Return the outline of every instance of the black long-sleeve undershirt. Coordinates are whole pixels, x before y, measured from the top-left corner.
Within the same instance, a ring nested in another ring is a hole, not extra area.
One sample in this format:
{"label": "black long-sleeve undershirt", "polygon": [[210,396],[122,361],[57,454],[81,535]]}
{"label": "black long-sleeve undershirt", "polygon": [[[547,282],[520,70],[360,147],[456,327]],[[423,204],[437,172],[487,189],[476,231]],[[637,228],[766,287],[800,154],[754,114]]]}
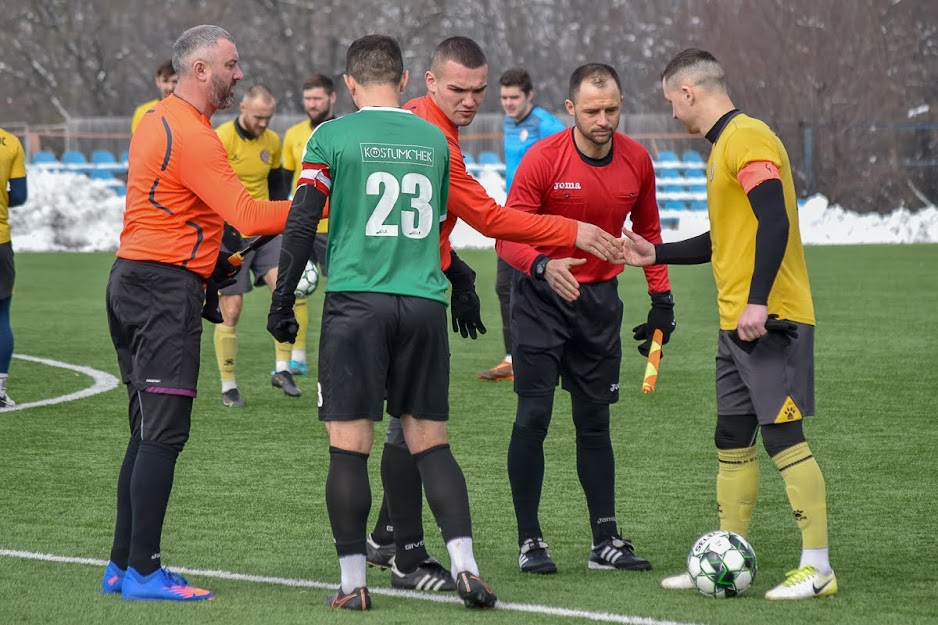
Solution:
{"label": "black long-sleeve undershirt", "polygon": [[784,257],[787,246],[790,224],[785,206],[784,192],[781,180],[776,178],[764,181],[749,191],[748,197],[758,222],[756,235],[755,260],[748,301],[751,304],[766,305],[768,298]]}
{"label": "black long-sleeve undershirt", "polygon": [[301,277],[312,250],[317,230],[327,199],[325,194],[311,185],[301,185],[294,196],[288,216],[282,239],[277,283],[274,294],[274,299],[282,304],[291,304],[295,301],[294,291]]}

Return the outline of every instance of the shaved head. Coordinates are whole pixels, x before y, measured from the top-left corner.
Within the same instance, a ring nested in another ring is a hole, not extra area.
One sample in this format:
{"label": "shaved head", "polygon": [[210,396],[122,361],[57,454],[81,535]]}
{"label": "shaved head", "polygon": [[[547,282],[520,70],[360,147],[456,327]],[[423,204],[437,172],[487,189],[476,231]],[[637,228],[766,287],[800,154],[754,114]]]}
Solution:
{"label": "shaved head", "polygon": [[669,62],[662,74],[662,80],[672,86],[689,85],[697,86],[710,91],[726,92],[726,80],[724,70],[714,55],[709,52],[694,48],[690,48],[682,51]]}

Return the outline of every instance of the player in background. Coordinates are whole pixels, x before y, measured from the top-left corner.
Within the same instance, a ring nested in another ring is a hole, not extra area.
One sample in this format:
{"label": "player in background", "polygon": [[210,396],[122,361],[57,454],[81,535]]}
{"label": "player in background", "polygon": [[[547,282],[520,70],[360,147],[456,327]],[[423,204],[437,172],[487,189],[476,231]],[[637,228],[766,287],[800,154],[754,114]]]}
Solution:
{"label": "player in background", "polygon": [[330,202],[330,279],[326,290],[319,355],[319,418],[325,422],[330,444],[330,465],[326,485],[326,500],[341,571],[340,589],[326,601],[331,607],[363,610],[372,607],[366,584],[366,525],[371,502],[367,458],[372,446],[374,421],[382,419],[386,400],[388,413],[400,423],[451,559],[451,571],[457,591],[468,608],[493,607],[497,598],[480,577],[473,551],[469,502],[464,476],[447,442],[449,355],[446,310],[446,280],[440,269],[439,230],[446,213],[449,172],[447,141],[439,129],[397,106],[407,81],[399,45],[387,36],[371,35],[355,40],[348,50],[345,81],[358,112],[320,125],[310,138],[284,237],[278,284],[272,299],[268,328],[278,340],[292,340],[298,328],[292,310],[294,290],[310,252],[327,198]]}
{"label": "player in background", "polygon": [[[472,122],[484,98],[488,81],[487,58],[476,42],[466,37],[453,37],[439,43],[425,77],[428,94],[410,101],[403,106],[441,129],[446,137],[450,155],[450,180],[446,219],[442,227],[440,256],[444,271],[452,284],[452,312],[454,332],[458,325],[462,335],[476,337],[476,331],[484,332],[479,315],[479,304],[474,285],[474,272],[454,255],[449,244],[449,238],[458,217],[486,236],[547,245],[575,246],[605,260],[615,258],[621,252],[617,239],[597,226],[556,215],[535,215],[501,207],[487,194],[481,184],[467,172],[459,143],[458,129]],[[368,562],[376,566],[391,568],[393,586],[406,588],[433,573],[423,565],[429,560],[423,541],[421,478],[407,449],[399,421],[393,418],[388,426],[382,462],[382,474],[386,497],[368,541]]]}
{"label": "player in background", "polygon": [[134,600],[194,601],[212,599],[213,592],[191,586],[183,577],[161,567],[161,533],[174,478],[176,461],[189,437],[192,410],[199,374],[203,308],[207,280],[223,285],[235,273],[220,250],[223,226],[227,220],[245,233],[272,235],[283,231],[290,202],[257,201],[251,197],[230,166],[225,151],[209,120],[215,111],[232,106],[235,84],[243,78],[237,48],[228,31],[206,24],[185,31],[173,45],[173,64],[180,78],[176,92],[155,105],[151,114],[145,115],[131,141],[124,225],[106,291],[108,324],[123,382],[127,385],[130,435],[117,481],[117,511],[110,560],[102,577],[102,592]]}
{"label": "player in background", "polygon": [[[506,192],[510,191],[515,172],[527,150],[539,140],[567,128],[562,122],[540,106],[534,106],[534,87],[529,73],[524,68],[512,68],[503,73],[499,80],[500,86],[500,101],[505,114],[503,122]],[[494,381],[513,380],[510,331],[510,298],[513,269],[500,257],[497,261],[496,290],[500,305],[505,356],[502,361],[493,367],[477,374],[480,379]]]}
{"label": "player in background", "polygon": [[[768,125],[737,110],[727,92],[724,68],[710,52],[687,48],[671,60],[662,74],[663,97],[671,104],[673,117],[685,125],[690,134],[704,136],[713,145],[706,169],[710,231],[686,241],[652,245],[637,234],[625,231],[624,251],[630,265],[712,263],[716,285],[720,320],[716,366],[717,418],[715,438],[718,461],[716,492],[720,529],[747,535],[759,488],[759,467],[755,444],[761,428],[763,445],[782,476],[795,521],[802,532],[802,551],[799,565],[765,595],[769,600],[793,600],[834,595],[839,588],[829,561],[825,479],[804,437],[802,418],[814,414],[814,350],[815,316],[801,237],[791,165],[785,147]],[[695,588],[687,573],[663,579],[664,588]]]}
{"label": "player in background", "polygon": [[[216,128],[232,168],[253,198],[260,200],[287,199],[289,194],[281,165],[281,145],[279,136],[268,127],[276,108],[276,100],[268,89],[261,85],[254,85],[246,91],[240,104],[240,115],[236,118]],[[221,290],[219,300],[223,323],[215,325],[214,342],[216,358],[221,376],[223,405],[236,408],[245,406],[239,390],[236,377],[238,350],[237,327],[243,307],[243,296],[255,286],[266,284],[272,291],[276,284],[281,237],[278,237],[257,250],[246,254],[243,265],[244,271],[240,272],[235,283]],[[271,380],[273,386],[282,389],[287,396],[298,397],[302,395],[288,367],[291,357],[291,344],[275,342],[275,365]],[[236,252],[245,245],[239,232],[227,223],[221,246],[226,253]]]}
{"label": "player in background", "polygon": [[[557,571],[544,542],[538,514],[544,476],[544,444],[551,418],[557,381],[570,393],[576,436],[576,468],[587,502],[592,539],[588,568],[606,570],[649,570],[651,563],[635,555],[632,543],[620,536],[616,513],[614,454],[610,434],[610,405],[618,402],[623,304],[619,297],[617,277],[623,266],[588,257],[570,246],[530,246],[498,240],[496,252],[517,271],[512,284],[511,317],[517,411],[508,450],[508,472],[518,527],[521,572],[549,574]],[[639,143],[617,131],[622,103],[621,83],[616,71],[608,65],[593,63],[578,67],[571,76],[566,107],[575,127],[541,140],[528,151],[516,173],[508,201],[509,207],[538,214],[577,214],[610,232],[620,232],[628,216],[637,230],[654,242],[661,241],[654,172],[650,156]],[[666,267],[657,267],[644,270],[652,305],[640,337],[647,356],[647,342],[655,329],[661,329],[666,343],[674,328],[673,300]]]}
{"label": "player in background", "polygon": [[16,136],[0,128],[0,409],[14,407],[15,403],[10,397],[7,390],[8,374],[14,347],[14,339],[10,321],[10,311],[15,279],[15,268],[9,221],[9,208],[25,204],[27,197],[27,184],[24,149]]}
{"label": "player in background", "polygon": [[155,74],[155,84],[160,93],[160,97],[139,105],[135,110],[132,118],[131,127],[131,133],[135,132],[137,127],[145,114],[152,109],[158,102],[172,94],[178,83],[178,77],[171,60],[167,60],[158,67]]}
{"label": "player in background", "polygon": [[[310,76],[302,85],[303,107],[309,118],[290,127],[284,134],[283,165],[284,173],[289,177],[291,194],[296,187],[302,168],[302,160],[308,139],[317,126],[324,122],[335,118],[334,111],[336,96],[333,79],[325,75],[316,73]],[[295,311],[299,325],[299,331],[291,352],[290,371],[295,375],[308,375],[306,346],[309,317],[305,299],[298,299]],[[327,276],[326,257],[326,248],[328,232],[328,218],[324,217],[320,222],[313,251],[310,257],[311,262],[317,265],[322,276]]]}

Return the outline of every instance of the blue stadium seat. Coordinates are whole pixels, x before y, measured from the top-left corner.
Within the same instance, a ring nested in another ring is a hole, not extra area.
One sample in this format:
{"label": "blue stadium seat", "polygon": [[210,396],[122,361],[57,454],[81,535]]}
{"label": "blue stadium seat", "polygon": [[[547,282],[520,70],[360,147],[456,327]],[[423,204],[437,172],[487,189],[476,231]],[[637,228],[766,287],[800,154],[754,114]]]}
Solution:
{"label": "blue stadium seat", "polygon": [[687,149],[682,155],[681,159],[686,163],[699,163],[704,164],[705,162],[698,151],[691,149]]}
{"label": "blue stadium seat", "polygon": [[45,150],[40,150],[33,154],[32,161],[33,164],[40,165],[44,171],[58,171],[58,169],[54,166],[59,164],[58,160],[52,152]]}
{"label": "blue stadium seat", "polygon": [[[116,161],[115,156],[108,150],[100,149],[92,152],[91,159],[92,165],[115,165]],[[113,179],[116,168],[109,167],[103,168],[92,167],[90,175],[91,179]]]}
{"label": "blue stadium seat", "polygon": [[[61,162],[67,165],[87,165],[88,163],[87,159],[82,152],[74,150],[69,150],[64,152],[63,151]],[[90,175],[90,169],[86,167],[73,167],[65,169],[67,171],[86,175]]]}
{"label": "blue stadium seat", "polygon": [[490,151],[480,151],[478,162],[483,165],[501,165],[502,161],[497,153]]}
{"label": "blue stadium seat", "polygon": [[666,210],[686,210],[687,206],[686,202],[682,200],[666,200],[662,208]]}
{"label": "blue stadium seat", "polygon": [[689,210],[694,211],[707,211],[708,206],[706,200],[691,200],[688,204]]}
{"label": "blue stadium seat", "polygon": [[128,171],[129,155],[129,150],[125,150],[121,152],[118,162],[124,166],[120,169],[115,172],[126,176]]}
{"label": "blue stadium seat", "polygon": [[661,150],[658,155],[657,161],[662,162],[675,162],[680,160],[676,152],[668,150]]}
{"label": "blue stadium seat", "polygon": [[471,154],[467,152],[462,153],[465,165],[470,165],[475,164],[475,160]]}

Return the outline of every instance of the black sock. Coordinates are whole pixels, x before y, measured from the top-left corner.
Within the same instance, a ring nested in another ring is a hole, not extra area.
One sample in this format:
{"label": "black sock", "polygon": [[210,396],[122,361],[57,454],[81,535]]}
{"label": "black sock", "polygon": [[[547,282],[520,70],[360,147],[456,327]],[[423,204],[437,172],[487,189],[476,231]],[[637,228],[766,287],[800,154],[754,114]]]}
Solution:
{"label": "black sock", "polygon": [[132,513],[131,547],[128,558],[128,565],[145,577],[161,567],[160,550],[161,534],[166,511],[173,483],[175,466],[179,451],[175,448],[156,441],[142,441],[139,445],[130,481],[130,494]]}
{"label": "black sock", "polygon": [[547,434],[552,412],[553,394],[542,396],[519,396],[516,417],[508,450],[507,466],[517,523],[519,546],[525,539],[543,537],[538,517],[544,474],[544,457],[543,444]]}
{"label": "black sock", "polygon": [[131,540],[132,517],[131,494],[131,479],[141,439],[135,435],[130,437],[118,477],[117,488],[117,509],[114,536],[110,557],[111,561],[122,569],[127,569]]}
{"label": "black sock", "polygon": [[573,398],[573,416],[576,429],[577,469],[579,479],[584,491],[588,506],[594,545],[616,534],[618,530],[615,514],[615,463],[609,428],[609,405],[583,401]]}
{"label": "black sock", "polygon": [[546,431],[536,431],[514,424],[508,450],[508,474],[517,522],[519,545],[528,538],[542,537],[542,533],[538,517],[538,509],[541,496],[544,473],[544,458],[543,447]]}
{"label": "black sock", "polygon": [[446,444],[430,448],[414,456],[424,485],[428,502],[443,536],[444,542],[460,537],[471,537],[471,516],[468,495],[464,476],[448,445]]}
{"label": "black sock", "polygon": [[424,560],[429,557],[425,547],[422,520],[423,489],[420,474],[415,461],[407,448],[392,444],[385,444],[383,453],[381,468],[382,479],[385,490],[385,498],[389,505],[389,515],[394,529],[392,538],[395,545],[395,563],[400,572],[412,572]]}
{"label": "black sock", "polygon": [[[374,528],[371,534],[372,539],[379,545],[385,545],[393,542],[393,525],[391,521],[387,496],[386,491],[383,497]],[[382,457],[382,477],[384,472],[384,460]]]}
{"label": "black sock", "polygon": [[367,520],[371,505],[371,495],[367,464],[368,455],[330,447],[330,462],[326,485],[326,502],[336,547],[339,557],[366,553]]}

